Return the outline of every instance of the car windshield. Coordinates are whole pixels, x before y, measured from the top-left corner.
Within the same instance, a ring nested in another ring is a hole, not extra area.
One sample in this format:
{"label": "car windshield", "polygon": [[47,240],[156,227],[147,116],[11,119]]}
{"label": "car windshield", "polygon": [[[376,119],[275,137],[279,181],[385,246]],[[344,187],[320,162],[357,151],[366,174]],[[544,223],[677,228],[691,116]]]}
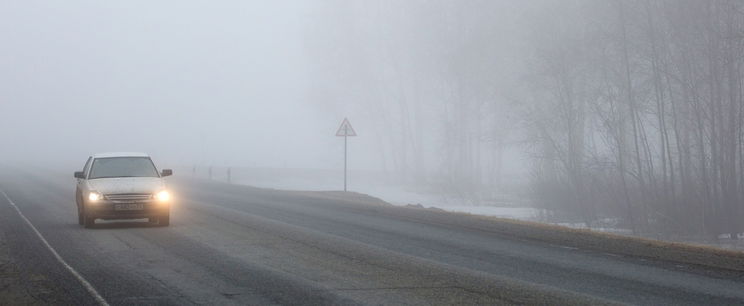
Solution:
{"label": "car windshield", "polygon": [[89,179],[123,177],[159,177],[156,169],[149,157],[114,157],[112,158],[98,158],[94,160],[90,173]]}

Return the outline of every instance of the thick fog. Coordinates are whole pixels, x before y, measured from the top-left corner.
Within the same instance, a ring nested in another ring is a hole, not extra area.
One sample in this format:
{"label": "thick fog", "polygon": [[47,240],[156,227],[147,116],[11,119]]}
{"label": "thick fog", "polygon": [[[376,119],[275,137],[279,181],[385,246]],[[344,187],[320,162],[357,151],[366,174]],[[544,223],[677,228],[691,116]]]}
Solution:
{"label": "thick fog", "polygon": [[[396,12],[396,3],[365,3],[297,1],[285,2],[222,2],[218,4],[196,1],[103,3],[97,2],[50,3],[33,2],[4,2],[0,11],[3,46],[0,50],[2,107],[2,138],[6,140],[2,152],[6,160],[83,160],[90,152],[111,151],[145,151],[161,158],[184,164],[328,168],[338,166],[341,141],[333,136],[342,119],[347,115],[361,136],[352,140],[353,168],[377,169],[384,163],[379,156],[379,124],[385,124],[383,118],[371,116],[364,105],[378,103],[381,88],[408,78],[417,77],[423,86],[438,86],[425,74],[448,68],[435,63],[430,67],[412,67],[407,61],[429,46],[410,47],[435,37],[440,29],[428,29],[405,15],[421,3],[402,4],[403,11]],[[384,55],[406,36],[427,33],[430,37],[405,41],[401,47],[399,69],[421,69],[419,76],[393,76],[384,84],[358,75],[386,60]],[[429,137],[443,127],[435,122],[428,122],[418,136]],[[510,36],[506,24],[499,36]],[[513,15],[506,9],[495,18]]]}
{"label": "thick fog", "polygon": [[0,157],[3,163],[82,163],[90,153],[110,151],[143,151],[172,168],[224,167],[340,170],[343,166],[343,139],[333,135],[345,116],[360,136],[349,138],[349,169],[381,173],[389,183],[453,196],[475,205],[496,203],[537,208],[546,221],[580,222],[589,227],[614,226],[636,233],[716,235],[744,231],[744,114],[743,9],[740,1],[475,1],[129,1],[123,2],[79,1],[63,2],[5,1],[0,6]]}
{"label": "thick fog", "polygon": [[307,69],[309,59],[304,48],[304,31],[309,21],[309,2],[224,2],[218,5],[203,1],[68,2],[4,1],[0,10],[0,54],[1,130],[3,159],[84,161],[88,154],[103,151],[144,151],[172,163],[197,164],[333,167],[329,157],[337,143],[331,137],[343,116],[338,111],[315,106],[307,99],[310,76]]}

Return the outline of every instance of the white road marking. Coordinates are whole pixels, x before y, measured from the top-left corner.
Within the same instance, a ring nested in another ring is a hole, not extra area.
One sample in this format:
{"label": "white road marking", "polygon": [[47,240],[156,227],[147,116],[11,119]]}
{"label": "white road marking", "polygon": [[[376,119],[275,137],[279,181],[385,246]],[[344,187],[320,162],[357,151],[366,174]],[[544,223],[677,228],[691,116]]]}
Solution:
{"label": "white road marking", "polygon": [[[553,247],[566,249],[571,250],[580,250],[579,248],[567,246],[561,245],[552,244],[548,244],[548,245]],[[528,240],[523,240],[526,241]]]}
{"label": "white road marking", "polygon": [[49,243],[31,222],[25,216],[18,207],[9,197],[3,190],[0,190],[4,197],[17,212],[23,220],[27,223],[57,260],[60,263],[74,276],[100,305],[105,306],[109,305],[106,301],[86,279],[67,263]]}

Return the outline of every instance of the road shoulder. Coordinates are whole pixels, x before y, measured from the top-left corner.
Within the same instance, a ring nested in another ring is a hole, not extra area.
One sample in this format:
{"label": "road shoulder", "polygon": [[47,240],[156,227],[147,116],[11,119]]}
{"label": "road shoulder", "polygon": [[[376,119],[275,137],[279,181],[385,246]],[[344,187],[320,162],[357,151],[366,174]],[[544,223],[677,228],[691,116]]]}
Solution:
{"label": "road shoulder", "polygon": [[9,246],[3,232],[0,232],[0,304],[5,305],[44,305],[50,303],[41,297],[51,292],[49,283],[44,281],[44,278],[26,273],[22,273],[23,270],[11,256]]}
{"label": "road shoulder", "polygon": [[63,269],[30,228],[4,198],[0,198],[0,305],[83,305],[96,304],[81,289],[68,272]]}

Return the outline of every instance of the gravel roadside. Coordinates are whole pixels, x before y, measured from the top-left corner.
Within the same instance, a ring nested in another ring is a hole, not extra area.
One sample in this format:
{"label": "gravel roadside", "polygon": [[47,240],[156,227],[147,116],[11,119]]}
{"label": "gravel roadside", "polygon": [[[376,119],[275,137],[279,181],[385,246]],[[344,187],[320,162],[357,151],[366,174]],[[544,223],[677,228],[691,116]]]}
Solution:
{"label": "gravel roadside", "polygon": [[44,287],[51,284],[45,284],[42,278],[24,274],[15,261],[11,258],[8,244],[7,244],[4,233],[0,232],[0,305],[43,305],[47,303],[38,298],[49,290]]}

